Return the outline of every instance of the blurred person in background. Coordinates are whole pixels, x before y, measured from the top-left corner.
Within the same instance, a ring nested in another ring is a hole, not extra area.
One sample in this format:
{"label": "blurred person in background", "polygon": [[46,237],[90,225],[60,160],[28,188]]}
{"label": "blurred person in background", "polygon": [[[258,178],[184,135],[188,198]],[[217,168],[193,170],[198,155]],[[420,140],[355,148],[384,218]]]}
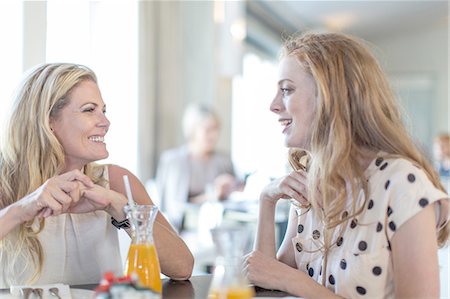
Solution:
{"label": "blurred person in background", "polygon": [[182,122],[184,135],[186,143],[180,147],[167,150],[161,154],[156,176],[156,185],[161,204],[162,210],[180,232],[185,228],[187,206],[199,206],[209,200],[226,200],[233,191],[241,190],[244,185],[236,178],[233,164],[229,156],[219,152],[216,150],[220,132],[220,122],[218,116],[210,107],[200,104],[192,104],[185,109]]}
{"label": "blurred person in background", "polygon": [[439,173],[442,182],[449,192],[450,186],[450,134],[446,133],[441,133],[434,138],[433,150],[435,166]]}
{"label": "blurred person in background", "polygon": [[435,137],[434,142],[433,148],[434,154],[434,161],[437,169],[441,177],[450,177],[450,135],[447,133],[442,133]]}
{"label": "blurred person in background", "polygon": [[[99,283],[106,271],[111,271],[118,275],[123,275],[122,262],[119,249],[118,228],[124,228],[130,235],[130,230],[126,223],[124,209],[127,201],[123,179],[124,174],[129,177],[133,197],[137,204],[153,204],[138,178],[126,169],[115,165],[102,165],[94,162],[109,157],[104,138],[111,124],[106,116],[106,107],[97,84],[96,75],[86,66],[65,63],[41,64],[26,75],[18,91],[2,143],[0,157],[0,289],[14,285],[62,283],[73,285]],[[194,262],[191,252],[162,214],[158,212],[153,231],[162,273],[174,279],[188,279],[191,275]]]}

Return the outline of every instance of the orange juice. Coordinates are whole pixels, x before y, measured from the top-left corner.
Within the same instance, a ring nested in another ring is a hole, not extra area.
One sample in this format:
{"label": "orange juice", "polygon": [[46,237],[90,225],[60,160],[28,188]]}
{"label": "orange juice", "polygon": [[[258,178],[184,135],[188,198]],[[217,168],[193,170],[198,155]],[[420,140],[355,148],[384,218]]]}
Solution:
{"label": "orange juice", "polygon": [[162,284],[160,276],[160,268],[155,246],[151,244],[131,244],[129,250],[127,261],[125,268],[125,274],[130,276],[133,272],[137,274],[142,285],[160,293],[162,292]]}
{"label": "orange juice", "polygon": [[255,294],[253,288],[245,286],[233,286],[235,287],[230,287],[223,291],[214,290],[209,293],[208,299],[249,299],[253,298]]}

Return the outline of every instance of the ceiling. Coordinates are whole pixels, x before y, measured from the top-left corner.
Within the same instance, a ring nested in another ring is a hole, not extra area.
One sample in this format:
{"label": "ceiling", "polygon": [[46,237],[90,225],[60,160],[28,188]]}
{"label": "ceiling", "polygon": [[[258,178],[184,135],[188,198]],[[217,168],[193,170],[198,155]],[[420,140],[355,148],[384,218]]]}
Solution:
{"label": "ceiling", "polygon": [[322,29],[347,32],[372,41],[381,38],[390,37],[431,27],[449,23],[449,2],[445,0],[437,1],[424,0],[414,1],[397,0],[393,1],[363,1],[285,1],[249,0],[247,4],[247,14],[257,19],[276,34],[288,34],[299,31],[308,30],[318,30]]}

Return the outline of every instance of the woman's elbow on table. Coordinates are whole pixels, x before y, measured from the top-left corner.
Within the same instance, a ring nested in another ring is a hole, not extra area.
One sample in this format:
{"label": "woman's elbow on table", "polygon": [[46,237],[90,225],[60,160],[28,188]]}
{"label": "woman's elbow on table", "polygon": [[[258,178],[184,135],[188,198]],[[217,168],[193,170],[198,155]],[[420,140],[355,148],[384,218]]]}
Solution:
{"label": "woman's elbow on table", "polygon": [[194,263],[194,259],[191,253],[187,252],[186,254],[187,256],[179,261],[173,263],[174,265],[173,269],[171,269],[165,273],[164,274],[174,280],[188,280],[192,275]]}

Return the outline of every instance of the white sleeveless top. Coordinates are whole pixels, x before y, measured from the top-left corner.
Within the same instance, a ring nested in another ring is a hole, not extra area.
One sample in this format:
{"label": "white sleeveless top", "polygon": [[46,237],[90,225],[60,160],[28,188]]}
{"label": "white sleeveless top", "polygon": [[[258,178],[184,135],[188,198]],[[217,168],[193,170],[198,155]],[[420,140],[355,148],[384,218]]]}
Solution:
{"label": "white sleeveless top", "polygon": [[[38,284],[63,283],[73,285],[99,283],[104,273],[110,270],[117,275],[123,275],[117,230],[111,223],[111,216],[102,210],[83,214],[63,214],[58,216],[48,217],[45,221],[44,229],[37,235],[42,247],[44,256],[41,276],[33,283]],[[33,269],[27,269],[22,277],[12,278],[16,284],[25,284],[29,275],[33,274]],[[0,287],[9,287],[4,279],[0,279]],[[108,181],[108,168],[105,164],[104,176]],[[19,261],[14,265],[20,267],[23,261]],[[0,275],[5,275],[2,270]]]}

